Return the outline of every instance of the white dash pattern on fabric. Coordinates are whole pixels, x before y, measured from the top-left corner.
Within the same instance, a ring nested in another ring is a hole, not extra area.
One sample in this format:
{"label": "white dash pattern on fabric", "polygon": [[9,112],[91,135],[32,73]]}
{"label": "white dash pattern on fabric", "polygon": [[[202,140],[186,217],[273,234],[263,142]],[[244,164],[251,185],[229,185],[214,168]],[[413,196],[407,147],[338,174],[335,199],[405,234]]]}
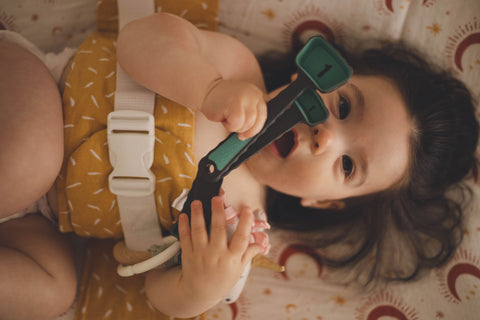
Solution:
{"label": "white dash pattern on fabric", "polygon": [[79,182],[66,186],[66,189],[70,189],[78,186],[81,185],[81,182]]}
{"label": "white dash pattern on fabric", "polygon": [[184,152],[184,154],[187,160],[191,165],[195,166],[195,165],[192,159],[187,152]]}
{"label": "white dash pattern on fabric", "polygon": [[114,199],[111,204],[109,208],[109,211],[111,211],[114,207],[116,203],[116,200]]}
{"label": "white dash pattern on fabric", "polygon": [[88,207],[97,211],[101,211],[101,209],[97,206],[89,204],[87,204],[87,208]]}
{"label": "white dash pattern on fabric", "polygon": [[104,79],[108,79],[112,77],[115,73],[115,71],[113,71],[104,77],[106,78]]}
{"label": "white dash pattern on fabric", "polygon": [[104,319],[109,317],[111,315],[112,311],[110,308],[105,314],[104,317]]}
{"label": "white dash pattern on fabric", "polygon": [[95,95],[91,95],[90,97],[92,101],[97,108],[99,108],[99,106],[97,101],[95,97],[93,96]]}
{"label": "white dash pattern on fabric", "polygon": [[94,157],[98,159],[99,161],[103,161],[99,155],[92,149],[90,149],[90,151]]}
{"label": "white dash pattern on fabric", "polygon": [[158,196],[158,199],[161,207],[164,208],[164,206],[163,201],[161,196],[162,195]]}

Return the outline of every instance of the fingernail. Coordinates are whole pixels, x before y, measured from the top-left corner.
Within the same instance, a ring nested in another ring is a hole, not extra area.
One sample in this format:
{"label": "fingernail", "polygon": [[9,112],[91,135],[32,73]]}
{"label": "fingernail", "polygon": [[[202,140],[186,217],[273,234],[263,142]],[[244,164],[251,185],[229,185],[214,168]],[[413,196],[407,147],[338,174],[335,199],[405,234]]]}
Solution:
{"label": "fingernail", "polygon": [[196,208],[200,208],[202,205],[201,201],[199,200],[194,200],[193,202],[192,200],[191,206]]}
{"label": "fingernail", "polygon": [[219,195],[214,197],[214,201],[221,202],[219,203],[224,203],[224,195],[222,194]]}

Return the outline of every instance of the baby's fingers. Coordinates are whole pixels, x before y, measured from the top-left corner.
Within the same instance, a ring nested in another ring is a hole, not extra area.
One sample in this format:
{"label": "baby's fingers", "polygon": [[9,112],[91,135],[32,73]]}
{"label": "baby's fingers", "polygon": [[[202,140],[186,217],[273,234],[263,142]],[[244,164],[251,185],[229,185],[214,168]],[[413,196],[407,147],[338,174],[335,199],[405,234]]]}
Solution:
{"label": "baby's fingers", "polygon": [[179,216],[179,236],[181,248],[183,253],[191,252],[193,248],[192,245],[191,233],[190,231],[189,220],[187,214],[183,213]]}
{"label": "baby's fingers", "polygon": [[250,261],[258,254],[261,252],[261,249],[259,245],[257,244],[250,244],[247,249],[245,253],[242,258],[242,264],[245,264]]}
{"label": "baby's fingers", "polygon": [[226,220],[224,206],[223,196],[218,196],[211,199],[212,207],[212,215],[210,233],[210,244],[219,249],[225,249],[227,246],[227,235]]}
{"label": "baby's fingers", "polygon": [[232,237],[229,248],[232,253],[242,254],[243,255],[249,245],[250,240],[251,236],[251,232],[253,221],[253,211],[249,208],[243,208],[241,212],[239,222],[235,231]]}
{"label": "baby's fingers", "polygon": [[242,128],[243,127],[246,120],[246,115],[244,111],[242,106],[241,105],[239,106],[231,106],[226,108],[224,112],[224,119],[222,122],[223,126],[230,132],[239,132]]}
{"label": "baby's fingers", "polygon": [[198,200],[194,200],[191,205],[191,233],[192,243],[193,249],[198,249],[205,248],[208,244],[208,235],[206,229],[205,221],[203,213],[202,203]]}
{"label": "baby's fingers", "polygon": [[248,123],[248,125],[244,126],[243,131],[238,134],[238,137],[241,141],[252,137],[261,131],[265,123],[267,116],[267,109],[265,101],[259,101],[252,114]]}

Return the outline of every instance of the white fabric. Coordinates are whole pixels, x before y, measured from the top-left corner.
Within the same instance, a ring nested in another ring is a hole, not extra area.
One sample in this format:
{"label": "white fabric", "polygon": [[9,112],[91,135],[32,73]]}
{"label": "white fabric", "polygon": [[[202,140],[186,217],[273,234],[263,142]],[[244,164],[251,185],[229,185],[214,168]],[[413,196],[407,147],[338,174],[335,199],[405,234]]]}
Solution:
{"label": "white fabric", "polygon": [[219,31],[230,35],[245,43],[257,56],[269,51],[280,52],[288,52],[294,38],[306,39],[315,34],[321,34],[328,39],[346,47],[367,45],[372,39],[387,40],[402,40],[428,54],[428,57],[441,66],[449,69],[465,82],[480,104],[480,62],[480,47],[478,36],[480,29],[480,0],[463,0],[453,2],[449,0],[363,0],[339,0],[335,1],[319,0],[245,0],[241,1],[229,0],[220,0],[219,11]]}
{"label": "white fabric", "polygon": [[130,249],[138,251],[146,251],[154,244],[160,244],[162,240],[162,234],[157,216],[155,200],[154,196],[150,195],[149,196],[137,197],[133,197],[117,196],[117,200],[119,208],[122,226],[126,245]]}
{"label": "white fabric", "polygon": [[154,0],[138,0],[134,1],[126,0],[117,0],[118,5],[119,21],[119,30],[121,30],[125,25],[131,21],[153,14],[155,11],[155,5]]}
{"label": "white fabric", "polygon": [[[477,174],[474,185],[474,204],[466,213],[467,217],[465,239],[453,260],[439,270],[433,271],[421,281],[404,285],[387,285],[383,291],[366,292],[359,294],[347,287],[340,287],[328,284],[328,272],[319,264],[308,250],[308,244],[302,247],[281,232],[272,232],[270,236],[272,247],[269,257],[276,260],[288,253],[289,257],[286,261],[286,275],[255,268],[251,271],[245,290],[236,304],[228,306],[220,304],[208,312],[206,319],[259,319],[300,319],[365,320],[371,311],[384,305],[388,305],[401,311],[408,320],[430,319],[435,320],[455,319],[476,320],[480,312],[480,278],[471,274],[457,274],[458,278],[451,278],[462,264],[480,270],[480,199]],[[341,44],[351,44],[366,41],[373,38],[402,39],[421,49],[438,63],[452,71],[469,86],[478,102],[480,101],[480,44],[473,42],[462,52],[458,45],[469,36],[480,32],[480,0],[468,0],[455,1],[449,0],[281,0],[220,0],[219,31],[232,35],[246,44],[258,55],[269,50],[286,51],[293,33],[300,30],[299,26],[309,20],[320,21],[317,27],[331,30],[335,40]],[[79,44],[94,29],[96,0],[57,0],[53,1],[23,0],[2,0],[0,4],[0,27],[19,32],[45,50],[61,51],[65,46]],[[453,296],[448,280],[456,289],[459,299]],[[393,315],[375,319],[400,319]],[[65,315],[61,319],[74,319]],[[457,61],[461,62],[462,69],[458,67]],[[308,34],[312,31],[305,31],[303,36]]]}
{"label": "white fabric", "polygon": [[[140,251],[148,250],[154,244],[161,244],[162,240],[162,233],[156,207],[154,191],[151,194],[139,197],[121,195],[117,195],[117,199],[126,246],[130,249]],[[130,78],[117,63],[117,71],[116,88],[114,110],[132,110],[143,111],[153,115],[155,103],[155,93],[141,86]],[[118,0],[119,22],[120,28],[131,21],[146,16],[155,12],[154,4],[153,0],[134,1],[124,0]]]}
{"label": "white fabric", "polygon": [[45,52],[60,52],[66,47],[78,47],[89,34],[95,29],[97,0],[2,0],[0,3],[0,30],[4,29],[18,32],[28,39]]}
{"label": "white fabric", "polygon": [[6,41],[15,43],[29,51],[42,61],[50,71],[57,84],[59,84],[60,79],[65,68],[67,64],[70,59],[75,53],[76,49],[67,47],[63,49],[60,53],[45,53],[41,50],[33,43],[20,34],[12,31],[4,30],[0,30],[0,41]]}
{"label": "white fabric", "polygon": [[55,222],[55,217],[47,199],[47,195],[43,195],[42,197],[28,207],[14,214],[4,218],[0,218],[0,224],[14,219],[18,219],[30,214],[37,214],[39,213],[50,221]]}
{"label": "white fabric", "polygon": [[115,110],[131,110],[133,109],[146,112],[153,114],[155,99],[155,94],[132,80],[130,78],[123,70],[120,66],[117,65],[117,79],[116,83],[117,87],[115,95]]}

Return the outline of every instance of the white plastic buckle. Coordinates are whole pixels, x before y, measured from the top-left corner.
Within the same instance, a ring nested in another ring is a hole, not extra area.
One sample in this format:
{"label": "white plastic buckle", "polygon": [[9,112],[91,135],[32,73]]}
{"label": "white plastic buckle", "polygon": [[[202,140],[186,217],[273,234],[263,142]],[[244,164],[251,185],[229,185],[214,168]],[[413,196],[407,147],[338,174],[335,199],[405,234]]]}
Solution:
{"label": "white plastic buckle", "polygon": [[146,112],[133,110],[120,110],[109,113],[107,123],[107,136],[109,147],[109,153],[110,161],[114,169],[109,177],[109,188],[112,193],[121,196],[137,197],[150,195],[155,191],[155,176],[150,169],[153,163],[154,154],[155,132],[155,127],[154,118],[152,114]]}

